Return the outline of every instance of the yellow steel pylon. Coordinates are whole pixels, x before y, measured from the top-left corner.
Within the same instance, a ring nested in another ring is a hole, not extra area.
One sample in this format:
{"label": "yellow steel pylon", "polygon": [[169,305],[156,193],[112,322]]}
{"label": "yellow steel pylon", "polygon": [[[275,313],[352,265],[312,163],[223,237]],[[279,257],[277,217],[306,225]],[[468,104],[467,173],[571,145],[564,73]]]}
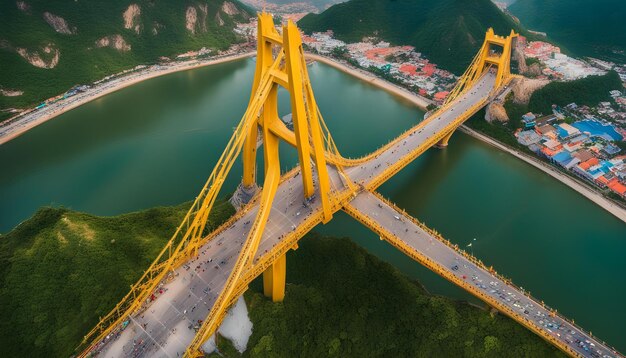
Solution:
{"label": "yellow steel pylon", "polygon": [[492,28],[489,28],[486,33],[484,42],[471,64],[457,82],[455,86],[446,99],[442,108],[456,99],[462,93],[473,85],[485,72],[491,68],[495,68],[497,70],[494,88],[498,89],[503,85],[507,84],[512,78],[510,70],[510,61],[513,42],[514,37],[515,39],[519,35],[512,30],[508,36],[500,36],[495,34]]}
{"label": "yellow steel pylon", "polygon": [[[280,179],[280,164],[278,147],[281,139],[295,147],[298,155],[305,199],[312,198],[316,193],[314,182],[314,170],[317,175],[317,191],[323,212],[323,222],[330,221],[333,213],[330,200],[330,181],[327,169],[325,137],[318,115],[317,105],[309,82],[301,39],[298,29],[290,20],[282,29],[282,37],[274,26],[272,16],[267,13],[260,13],[258,22],[257,63],[252,92],[251,103],[256,101],[262,88],[270,88],[259,112],[258,120],[249,127],[242,154],[244,166],[243,185],[248,187],[256,185],[256,136],[260,127],[263,134],[265,177],[259,205],[259,211],[246,241],[225,285],[208,315],[185,353],[190,358],[201,354],[201,346],[209,337],[215,333],[225,314],[243,272],[253,264],[253,259],[257,251]],[[283,255],[264,274],[264,292],[276,302],[284,298],[286,263]],[[278,116],[277,100],[279,86],[286,88],[290,96],[294,131],[289,130]]]}
{"label": "yellow steel pylon", "polygon": [[[318,194],[322,210],[322,221],[327,222],[332,218],[333,212],[343,205],[337,194],[337,188],[332,191],[326,162],[336,168],[349,191],[356,192],[357,188],[343,171],[342,166],[358,165],[377,156],[394,143],[392,142],[372,153],[359,159],[347,159],[341,156],[318,109],[308,75],[300,34],[296,26],[290,21],[282,27],[282,33],[277,32],[270,14],[264,12],[258,15],[258,41],[256,70],[248,108],[203,188],[174,234],[148,269],[130,291],[84,338],[79,357],[87,356],[106,336],[116,332],[128,317],[144,309],[158,285],[167,279],[174,270],[197,254],[199,248],[209,240],[204,231],[211,209],[230,170],[241,152],[243,163],[243,187],[256,186],[256,156],[258,131],[262,131],[265,176],[258,203],[258,213],[233,269],[222,291],[185,354],[189,356],[202,356],[200,347],[217,329],[234,297],[241,292],[242,274],[252,266],[280,180],[279,142],[283,140],[297,149],[305,200]],[[498,69],[495,89],[511,81],[510,64],[511,40],[518,35],[513,32],[507,37],[496,36],[490,28],[481,50],[448,98],[442,109],[472,85],[483,74],[494,66]],[[277,258],[264,273],[264,292],[275,301],[283,300],[286,268],[285,255]],[[279,86],[285,87],[290,96],[294,130],[288,129],[278,116],[277,100]],[[442,138],[446,143],[456,126],[442,130],[447,134]],[[491,50],[491,45],[500,45],[503,50],[499,56]],[[317,187],[313,184],[317,174]],[[406,133],[395,140],[402,140]]]}

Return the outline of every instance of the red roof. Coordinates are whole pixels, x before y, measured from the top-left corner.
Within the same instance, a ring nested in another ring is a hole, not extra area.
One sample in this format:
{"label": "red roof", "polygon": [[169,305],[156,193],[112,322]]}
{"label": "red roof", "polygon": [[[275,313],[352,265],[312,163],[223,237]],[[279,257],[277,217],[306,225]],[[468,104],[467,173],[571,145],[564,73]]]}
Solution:
{"label": "red roof", "polygon": [[601,176],[597,178],[596,181],[602,184],[607,185],[609,183],[608,178],[607,180],[605,176]]}
{"label": "red roof", "polygon": [[626,185],[623,184],[618,181],[617,178],[613,178],[607,185],[611,190],[625,197],[626,193]]}
{"label": "red roof", "polygon": [[579,167],[585,171],[591,167],[595,166],[595,165],[599,164],[599,160],[596,158],[592,158],[580,164],[579,163]]}
{"label": "red roof", "polygon": [[399,69],[402,72],[411,75],[416,75],[417,66],[410,64],[402,64]]}
{"label": "red roof", "polygon": [[436,68],[436,66],[430,63],[429,63],[425,65],[422,70],[423,74],[429,77],[435,72]]}
{"label": "red roof", "polygon": [[443,92],[439,92],[434,95],[434,99],[437,100],[442,100],[446,98],[448,96],[449,92],[447,91],[441,91]]}

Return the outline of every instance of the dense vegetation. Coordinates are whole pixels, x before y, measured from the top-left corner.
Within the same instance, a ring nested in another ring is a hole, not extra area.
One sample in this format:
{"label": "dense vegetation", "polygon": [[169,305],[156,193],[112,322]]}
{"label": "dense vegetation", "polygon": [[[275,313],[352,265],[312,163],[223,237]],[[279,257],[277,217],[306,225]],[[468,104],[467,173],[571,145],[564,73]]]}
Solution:
{"label": "dense vegetation", "polygon": [[[23,91],[22,96],[12,97],[0,96],[0,109],[29,106],[42,100],[64,92],[77,84],[85,84],[142,63],[156,63],[161,56],[169,57],[190,50],[198,50],[203,47],[215,49],[223,49],[240,40],[232,30],[236,22],[247,21],[252,11],[235,0],[194,0],[157,2],[149,0],[111,0],[77,1],[13,0],[0,2],[0,63],[2,67],[0,74],[0,88]],[[16,52],[19,47],[31,53],[37,52],[45,60],[50,61],[54,53],[46,53],[42,50],[47,46],[58,50],[60,55],[57,66],[50,69],[35,67]],[[108,47],[97,47],[96,42],[104,36],[120,35],[131,48],[127,52]],[[69,33],[58,33],[43,19],[46,12],[60,17],[66,21]],[[125,28],[123,14],[132,3],[138,5],[140,14],[133,24],[138,27]],[[194,35],[186,27],[186,12],[192,6],[197,16]],[[233,5],[238,12],[231,15],[224,12],[224,2]],[[202,14],[205,5],[208,11],[205,19]]]}
{"label": "dense vegetation", "polygon": [[419,284],[410,281],[396,269],[374,257],[348,239],[326,238],[314,234],[302,239],[300,249],[288,255],[288,283],[285,301],[275,305],[261,294],[261,281],[257,280],[246,295],[253,327],[253,333],[244,356],[255,357],[363,357],[367,356],[398,357],[420,356],[429,357],[484,357],[559,356],[558,351],[506,317],[493,315],[468,304],[428,294]]}
{"label": "dense vegetation", "polygon": [[[508,318],[490,313],[465,303],[430,295],[391,266],[380,261],[347,239],[322,238],[312,234],[301,241],[301,248],[288,254],[287,294],[284,303],[274,304],[261,295],[261,280],[257,279],[246,294],[254,329],[245,355],[258,357],[327,356],[475,356],[479,357],[550,356],[560,355],[555,349]],[[149,264],[184,214],[189,203],[175,207],[159,208],[113,217],[99,217],[57,208],[44,208],[8,234],[0,237],[0,341],[3,357],[68,356],[100,316],[108,312]],[[233,208],[227,203],[219,201],[210,219],[212,228],[232,214]],[[218,340],[229,356],[238,355],[224,340]]]}
{"label": "dense vegetation", "polygon": [[626,63],[626,32],[624,28],[624,19],[626,19],[626,2],[622,0],[517,0],[508,9],[519,18],[526,27],[534,30],[547,32],[548,36],[575,54],[602,58]]}
{"label": "dense vegetation", "polygon": [[610,100],[609,90],[622,90],[623,86],[618,74],[614,70],[602,76],[591,76],[573,81],[561,82],[552,82],[544,87],[534,92],[531,97],[528,107],[529,110],[535,113],[550,113],[552,104],[563,106],[573,102],[579,105],[597,106],[599,102]]}
{"label": "dense vegetation", "polygon": [[[6,235],[0,235],[0,318],[0,345],[3,357],[69,357],[83,337],[97,322],[99,316],[105,316],[128,291],[129,286],[137,280],[161,249],[183,217],[190,204],[186,203],[176,207],[156,208],[115,217],[99,217],[57,208],[42,208],[31,218]],[[229,203],[220,202],[215,208],[210,219],[212,227],[233,214],[233,208]]]}
{"label": "dense vegetation", "polygon": [[502,12],[489,0],[443,0],[434,2],[429,0],[353,0],[335,5],[320,14],[309,14],[297,23],[306,32],[333,30],[336,37],[349,42],[356,42],[367,36],[375,36],[395,44],[415,46],[417,51],[424,53],[430,60],[444,68],[459,74],[465,70],[482,44],[486,30],[492,26],[497,34],[508,35],[512,29],[519,31],[523,30],[513,20]]}

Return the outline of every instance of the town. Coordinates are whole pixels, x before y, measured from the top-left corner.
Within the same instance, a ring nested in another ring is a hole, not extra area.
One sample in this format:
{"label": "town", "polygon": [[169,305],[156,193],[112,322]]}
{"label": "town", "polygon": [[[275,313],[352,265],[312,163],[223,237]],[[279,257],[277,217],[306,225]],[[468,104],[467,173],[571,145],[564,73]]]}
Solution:
{"label": "town", "polygon": [[[610,92],[612,102],[601,102],[596,108],[570,103],[563,107],[553,104],[553,112],[548,115],[528,113],[522,117],[523,128],[518,129],[514,134],[518,142],[540,157],[548,160],[552,163],[603,190],[609,190],[614,198],[626,199],[626,155],[618,144],[626,140],[626,94],[617,89]],[[346,43],[333,37],[331,30],[321,33],[314,33],[310,36],[303,35],[303,42],[311,52],[345,61],[354,67],[366,70],[433,101],[439,105],[445,100],[457,79],[454,74],[438,67],[410,46],[393,46],[389,43],[372,38],[366,38],[357,43]],[[520,35],[517,41],[517,48],[529,66],[531,77],[546,80],[560,80],[569,81],[595,75],[604,75],[609,69],[618,72],[622,81],[626,81],[626,66],[595,59],[580,60],[561,53],[560,48],[549,43],[540,41],[528,41]]]}
{"label": "town", "polygon": [[[590,108],[586,106],[578,106],[575,102],[562,107],[553,105],[553,113],[546,115],[527,113],[521,118],[524,128],[517,131],[516,136],[518,142],[540,157],[548,159],[556,165],[593,184],[601,189],[608,189],[623,199],[626,199],[626,156],[615,142],[623,142],[626,138],[626,130],[616,126],[598,116],[597,114],[618,113],[622,115],[626,113],[613,111],[609,102],[602,102],[598,108]],[[616,90],[611,94],[622,103],[626,99],[621,92]],[[626,106],[621,103],[621,109],[625,112]]]}
{"label": "town", "polygon": [[[607,190],[622,199],[626,199],[626,153],[617,143],[626,141],[626,95],[617,89],[610,92],[612,102],[602,102],[595,108],[571,103],[564,106],[553,105],[553,114],[527,113],[521,119],[522,128],[515,131],[516,140],[536,155],[603,190]],[[330,30],[322,33],[302,34],[303,42],[308,51],[339,60],[355,68],[368,71],[425,99],[430,103],[441,105],[458,79],[453,73],[440,68],[411,46],[394,46],[387,42],[371,37],[356,43],[346,43],[335,38]],[[24,123],[37,116],[39,111],[50,105],[64,106],[75,101],[72,97],[104,86],[108,86],[128,76],[139,76],[154,71],[161,71],[192,63],[198,63],[249,51],[255,47],[257,22],[254,17],[249,23],[238,24],[234,31],[247,41],[232,46],[227,50],[218,52],[205,48],[180,54],[173,59],[161,58],[160,63],[149,66],[143,65],[108,76],[90,85],[79,85],[58,96],[46,100],[33,109],[27,110],[3,123],[3,131],[9,130],[9,124],[15,124],[19,118]],[[519,36],[516,47],[526,60],[526,76],[546,80],[573,80],[593,75],[603,75],[608,70],[616,70],[622,80],[626,82],[626,66],[595,59],[580,60],[561,53],[560,48],[547,42],[535,41],[527,42],[525,37]],[[302,14],[282,14],[284,22],[288,19],[298,20]]]}

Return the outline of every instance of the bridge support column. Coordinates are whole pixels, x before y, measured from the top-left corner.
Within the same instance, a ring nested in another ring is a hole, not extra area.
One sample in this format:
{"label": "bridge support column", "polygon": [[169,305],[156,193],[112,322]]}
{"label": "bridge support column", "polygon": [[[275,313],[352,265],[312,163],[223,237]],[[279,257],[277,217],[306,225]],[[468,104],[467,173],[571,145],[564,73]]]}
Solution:
{"label": "bridge support column", "polygon": [[454,131],[452,131],[439,141],[435,146],[440,149],[442,149],[448,146],[448,143]]}
{"label": "bridge support column", "polygon": [[285,294],[286,268],[286,255],[284,255],[275,260],[275,261],[270,267],[263,272],[263,279],[264,295],[272,299],[273,302],[282,302],[284,298]]}

